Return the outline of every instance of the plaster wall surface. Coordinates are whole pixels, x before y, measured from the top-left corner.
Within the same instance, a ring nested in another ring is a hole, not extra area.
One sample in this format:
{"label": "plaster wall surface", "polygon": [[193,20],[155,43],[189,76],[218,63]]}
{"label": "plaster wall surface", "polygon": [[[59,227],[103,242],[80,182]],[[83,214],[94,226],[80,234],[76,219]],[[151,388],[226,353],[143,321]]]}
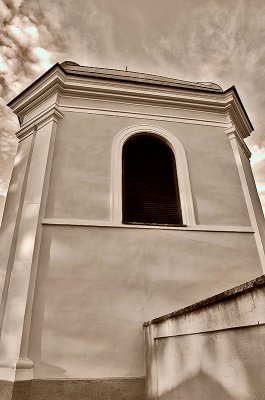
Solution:
{"label": "plaster wall surface", "polygon": [[16,157],[16,161],[14,166],[8,191],[8,195],[5,204],[5,210],[1,224],[0,237],[0,269],[1,273],[0,280],[0,299],[4,288],[4,284],[6,277],[10,272],[8,268],[8,260],[12,257],[11,250],[12,242],[15,247],[16,225],[20,217],[19,212],[21,197],[23,197],[23,187],[30,149],[32,138],[32,136],[27,138],[20,143],[19,144]]}
{"label": "plaster wall surface", "polygon": [[46,213],[46,217],[110,220],[111,162],[111,153],[113,141],[118,132],[130,126],[142,124],[153,125],[167,129],[177,137],[183,145],[187,155],[196,218],[197,224],[250,226],[249,218],[231,147],[223,128],[212,126],[178,123],[166,121],[157,121],[107,115],[96,115],[77,112],[65,112],[57,132],[49,194]]}
{"label": "plaster wall surface", "polygon": [[[142,325],[143,321],[185,306],[257,276],[262,273],[253,232],[203,232],[154,229],[138,229],[132,226],[112,227],[104,226],[104,222],[111,225],[111,163],[113,140],[120,131],[131,126],[147,124],[166,129],[178,138],[186,152],[188,163],[197,225],[250,227],[250,222],[234,157],[229,140],[223,127],[177,122],[159,119],[153,120],[126,115],[123,103],[123,115],[101,114],[74,109],[66,110],[57,128],[45,218],[50,220],[72,221],[69,226],[44,225],[42,235],[31,323],[29,358],[34,361],[34,379],[69,378],[141,377],[145,375],[144,348]],[[75,220],[90,220],[91,226],[75,226]],[[89,107],[87,102],[75,99],[70,105]],[[183,109],[183,118],[196,116]],[[102,221],[102,227],[92,226],[94,221]],[[161,114],[165,111],[157,107],[156,112]],[[139,110],[134,104],[134,111]]]}
{"label": "plaster wall surface", "polygon": [[4,210],[6,197],[2,195],[0,195],[0,227],[1,225],[2,219]]}
{"label": "plaster wall surface", "polygon": [[264,396],[265,388],[264,380],[265,334],[265,325],[260,326],[239,328],[235,330],[226,330],[167,338],[157,340],[158,391],[158,400],[165,400],[173,399],[198,400],[214,399],[219,400],[260,400]]}
{"label": "plaster wall surface", "polygon": [[[227,114],[143,104],[87,99],[54,94],[33,108],[29,107],[22,119],[25,124],[20,137],[30,133],[31,122],[35,121],[36,135],[25,138],[20,142],[17,164],[12,177],[2,233],[9,241],[2,264],[1,289],[4,293],[0,315],[5,323],[2,327],[2,346],[8,349],[6,358],[2,358],[14,375],[20,369],[15,378],[13,400],[47,398],[53,393],[54,399],[75,398],[77,389],[79,395],[89,399],[105,396],[139,400],[144,398],[145,376],[143,321],[185,306],[257,276],[261,271],[256,245],[231,145],[225,131],[229,123]],[[126,226],[113,223],[111,205],[113,182],[111,182],[112,150],[115,137],[124,129],[143,124],[167,130],[179,140],[186,152],[197,226],[177,229]],[[16,314],[18,304],[22,311]],[[208,229],[199,231],[200,225]]]}
{"label": "plaster wall surface", "polygon": [[144,346],[142,325],[144,321],[185,306],[261,274],[253,234],[249,233],[213,232],[186,232],[182,231],[104,227],[78,227],[44,226],[41,246],[32,317],[29,358],[34,361],[34,378],[64,378],[140,377],[145,375]]}
{"label": "plaster wall surface", "polygon": [[175,312],[161,317],[145,324],[147,349],[147,372],[148,399],[181,399],[190,400],[195,399],[240,400],[250,399],[261,400],[265,392],[264,371],[265,341],[264,342],[265,324],[264,306],[265,296],[264,284],[265,280],[263,276],[219,295]]}

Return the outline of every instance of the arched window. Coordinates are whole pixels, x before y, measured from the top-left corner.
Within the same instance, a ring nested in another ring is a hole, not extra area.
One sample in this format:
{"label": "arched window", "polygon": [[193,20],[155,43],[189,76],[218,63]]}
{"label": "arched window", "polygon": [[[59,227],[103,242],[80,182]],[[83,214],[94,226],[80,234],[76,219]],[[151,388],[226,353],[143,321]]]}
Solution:
{"label": "arched window", "polygon": [[123,167],[123,185],[122,202],[123,222],[130,224],[179,225],[183,225],[177,175],[175,158],[171,149],[165,141],[153,135],[144,134],[134,135],[127,140],[124,145],[122,155]]}

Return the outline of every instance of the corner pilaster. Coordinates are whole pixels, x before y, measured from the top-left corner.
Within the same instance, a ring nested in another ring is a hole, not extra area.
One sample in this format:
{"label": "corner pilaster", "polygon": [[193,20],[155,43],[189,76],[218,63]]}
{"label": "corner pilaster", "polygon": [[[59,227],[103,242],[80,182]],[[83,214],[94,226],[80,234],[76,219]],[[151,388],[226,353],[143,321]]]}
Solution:
{"label": "corner pilaster", "polygon": [[[253,227],[255,232],[254,234],[257,248],[263,272],[265,272],[265,237],[264,220],[261,206],[256,189],[254,179],[249,161],[251,154],[247,146],[234,125],[232,125],[225,131],[229,139],[233,151],[240,180],[252,227]],[[241,146],[243,151],[239,151]]]}
{"label": "corner pilaster", "polygon": [[32,135],[30,152],[28,158],[22,191],[19,201],[19,211],[13,236],[7,264],[1,307],[2,318],[0,322],[1,333],[0,340],[0,380],[14,381],[32,379],[33,375],[33,363],[28,357],[28,346],[31,318],[31,313],[35,283],[37,261],[42,227],[41,222],[46,204],[47,194],[50,176],[57,123],[63,115],[55,104],[32,121],[21,128],[17,135],[20,141]]}

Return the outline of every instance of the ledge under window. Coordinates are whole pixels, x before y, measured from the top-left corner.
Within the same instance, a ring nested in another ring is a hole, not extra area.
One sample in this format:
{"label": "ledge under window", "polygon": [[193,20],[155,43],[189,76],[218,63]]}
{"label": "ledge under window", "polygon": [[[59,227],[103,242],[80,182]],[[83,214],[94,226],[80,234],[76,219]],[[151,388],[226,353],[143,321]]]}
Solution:
{"label": "ledge under window", "polygon": [[188,231],[223,232],[248,233],[253,233],[256,231],[250,226],[239,226],[201,225],[197,225],[189,226],[185,225],[179,226],[165,225],[141,224],[131,223],[129,224],[110,221],[97,220],[77,219],[50,218],[46,218],[42,221],[42,225],[72,226],[97,227],[132,229],[150,229],[167,230]]}

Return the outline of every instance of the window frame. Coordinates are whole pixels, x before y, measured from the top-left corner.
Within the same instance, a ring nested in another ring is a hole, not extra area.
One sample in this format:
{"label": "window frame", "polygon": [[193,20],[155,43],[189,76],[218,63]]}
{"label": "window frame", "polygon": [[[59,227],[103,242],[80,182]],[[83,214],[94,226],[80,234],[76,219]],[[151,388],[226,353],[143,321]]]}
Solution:
{"label": "window frame", "polygon": [[187,159],[183,145],[175,135],[164,128],[148,125],[137,125],[128,127],[119,132],[114,139],[112,149],[111,172],[111,221],[116,224],[131,226],[130,224],[125,224],[121,221],[123,217],[122,212],[122,170],[123,172],[122,159],[123,147],[126,141],[132,136],[141,134],[150,134],[158,137],[166,142],[173,152],[174,158],[176,163],[176,167],[178,182],[179,194],[181,206],[183,225],[191,226],[196,225],[190,181]]}

